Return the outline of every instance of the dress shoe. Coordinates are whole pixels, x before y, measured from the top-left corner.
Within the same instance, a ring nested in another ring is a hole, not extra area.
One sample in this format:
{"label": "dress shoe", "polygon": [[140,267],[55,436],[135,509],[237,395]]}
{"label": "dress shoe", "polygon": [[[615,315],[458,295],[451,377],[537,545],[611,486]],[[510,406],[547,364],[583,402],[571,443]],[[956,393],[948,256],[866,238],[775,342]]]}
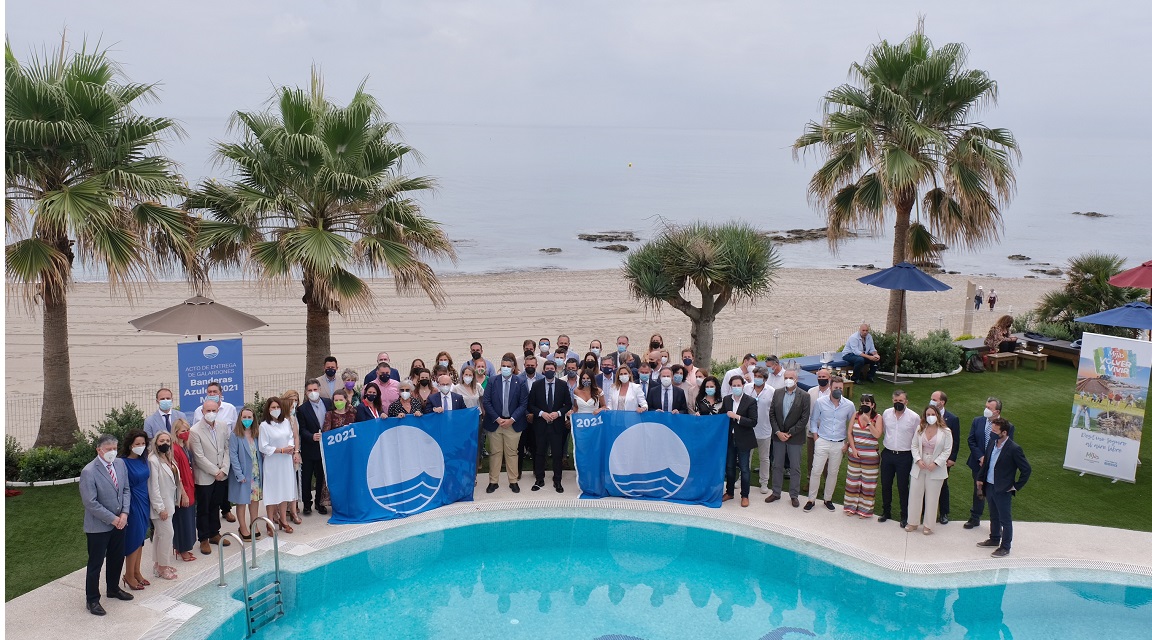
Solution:
{"label": "dress shoe", "polygon": [[205,541],[201,541],[200,548],[202,555],[210,555],[212,551],[211,550],[211,543],[207,540],[203,540]]}
{"label": "dress shoe", "polygon": [[945,514],[946,515],[941,515],[938,519],[939,524],[944,525],[948,524],[950,521],[947,515]]}
{"label": "dress shoe", "polygon": [[316,509],[319,514],[324,515],[328,515],[329,511],[327,507],[323,505],[319,505]]}
{"label": "dress shoe", "polygon": [[803,509],[806,512],[811,512],[816,504],[812,501],[808,501],[805,505]]}
{"label": "dress shoe", "polygon": [[969,519],[963,526],[964,529],[972,529],[980,526],[980,521],[975,519]]}
{"label": "dress shoe", "polygon": [[534,483],[531,488],[532,491],[539,491],[543,486],[543,484],[539,483]]}
{"label": "dress shoe", "polygon": [[901,520],[900,522],[900,526],[903,528],[905,528],[908,526],[908,522],[905,520]]}
{"label": "dress shoe", "polygon": [[101,616],[106,615],[106,611],[98,601],[87,603],[87,607],[88,611],[94,615]]}
{"label": "dress shoe", "polygon": [[749,498],[745,497],[741,497],[741,507],[748,507],[749,505]]}
{"label": "dress shoe", "polygon": [[312,508],[310,507],[305,507],[302,512],[304,516],[308,516],[312,515]]}
{"label": "dress shoe", "polygon": [[486,493],[492,494],[491,493],[495,492],[499,485],[495,483],[491,483],[487,486],[486,491]]}
{"label": "dress shoe", "polygon": [[514,493],[518,493],[520,492],[520,488],[518,484],[519,483],[510,483],[509,487],[512,492]]}
{"label": "dress shoe", "polygon": [[982,547],[1000,547],[1000,541],[989,538],[981,542],[977,543],[977,546]]}
{"label": "dress shoe", "polygon": [[230,511],[224,513],[223,516],[226,521],[230,523],[236,523],[236,518]]}
{"label": "dress shoe", "polygon": [[225,546],[230,546],[231,543],[229,539],[225,538],[218,534],[208,539],[210,543]]}
{"label": "dress shoe", "polygon": [[791,503],[794,508],[798,508],[800,505],[799,500],[796,496],[791,498]]}
{"label": "dress shoe", "polygon": [[724,501],[728,501],[734,499],[732,498],[734,497],[727,493],[725,493],[722,498],[722,502]]}
{"label": "dress shoe", "polygon": [[764,499],[765,503],[771,503],[780,500],[781,498],[779,495],[773,494]]}
{"label": "dress shoe", "polygon": [[127,592],[122,589],[117,588],[115,591],[109,591],[108,597],[118,599],[124,601],[130,601],[134,599],[133,595]]}
{"label": "dress shoe", "polygon": [[998,547],[995,551],[992,552],[991,557],[998,558],[1007,557],[1011,551],[1002,547]]}
{"label": "dress shoe", "polygon": [[555,482],[554,487],[557,493],[564,493],[564,489],[561,483],[556,483]]}
{"label": "dress shoe", "polygon": [[824,506],[830,511],[835,511],[835,507],[832,501],[824,501]]}

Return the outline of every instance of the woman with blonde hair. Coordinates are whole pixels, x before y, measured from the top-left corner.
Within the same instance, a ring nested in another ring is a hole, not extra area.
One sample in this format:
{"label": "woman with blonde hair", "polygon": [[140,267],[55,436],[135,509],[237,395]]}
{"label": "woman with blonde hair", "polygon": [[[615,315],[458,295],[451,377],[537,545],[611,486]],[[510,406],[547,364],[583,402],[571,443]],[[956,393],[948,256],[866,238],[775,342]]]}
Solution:
{"label": "woman with blonde hair", "polygon": [[631,381],[631,370],[626,366],[621,366],[616,372],[615,379],[613,383],[605,393],[605,400],[607,408],[611,410],[645,412],[649,406],[639,384]]}
{"label": "woman with blonde hair", "polygon": [[301,524],[302,520],[299,514],[300,490],[299,492],[300,483],[299,474],[301,466],[300,443],[301,443],[299,429],[295,411],[300,402],[300,394],[295,390],[291,389],[284,392],[280,397],[283,409],[291,426],[293,441],[295,445],[292,457],[295,480],[296,496],[294,500],[290,501],[288,507],[289,517],[293,524]]}
{"label": "woman with blonde hair", "polygon": [[359,380],[359,376],[357,372],[350,368],[345,368],[341,374],[342,383],[351,407],[357,407],[361,400],[361,393],[357,388],[357,383]]}
{"label": "woman with blonde hair", "polygon": [[228,497],[237,509],[239,534],[245,540],[252,540],[253,533],[250,529],[250,522],[260,515],[259,504],[262,499],[263,459],[258,446],[259,428],[254,419],[254,412],[248,408],[242,408],[240,412],[231,437],[228,442],[230,465],[228,489]]}
{"label": "woman with blonde hair", "polygon": [[196,523],[195,489],[194,476],[191,466],[191,451],[189,447],[190,425],[185,419],[177,419],[172,424],[172,432],[175,437],[175,445],[172,450],[174,461],[177,467],[182,488],[179,501],[174,511],[173,524],[173,541],[174,551],[186,562],[195,561],[196,557],[192,550],[197,540]]}
{"label": "woman with blonde hair", "polygon": [[160,431],[150,444],[150,454],[147,459],[149,467],[148,492],[150,503],[150,514],[154,532],[153,537],[154,577],[172,580],[178,577],[175,567],[166,564],[173,554],[174,518],[177,506],[181,504],[184,492],[179,470],[173,452],[172,436],[167,431]]}
{"label": "woman with blonde hair", "polygon": [[912,441],[911,451],[914,462],[911,472],[909,495],[909,515],[906,531],[911,532],[918,528],[923,513],[924,534],[929,535],[933,533],[931,526],[936,522],[938,505],[942,486],[948,475],[947,462],[952,450],[952,432],[945,424],[938,408],[934,406],[928,406],[923,411],[920,425]]}

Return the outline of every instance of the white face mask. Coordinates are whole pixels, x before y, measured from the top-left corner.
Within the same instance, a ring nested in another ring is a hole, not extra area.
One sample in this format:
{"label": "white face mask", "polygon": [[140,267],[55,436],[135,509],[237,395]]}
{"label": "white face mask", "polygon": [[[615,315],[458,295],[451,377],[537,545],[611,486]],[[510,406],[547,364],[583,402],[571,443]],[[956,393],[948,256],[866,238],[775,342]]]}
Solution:
{"label": "white face mask", "polygon": [[930,400],[930,406],[934,407],[938,407],[939,405],[938,401],[936,400]]}
{"label": "white face mask", "polygon": [[705,378],[699,377],[695,379],[697,380],[696,381],[698,386],[702,386],[703,382],[704,382]]}
{"label": "white face mask", "polygon": [[277,419],[280,417],[281,413],[281,409],[279,408],[272,408],[269,412],[272,418]]}
{"label": "white face mask", "polygon": [[439,363],[440,366],[447,368],[449,367],[449,361],[447,360],[440,360]]}
{"label": "white face mask", "polygon": [[619,375],[619,380],[621,383],[625,383],[629,382],[631,376],[627,375],[621,375],[620,377]]}
{"label": "white face mask", "polygon": [[473,380],[473,376],[464,376],[462,381],[466,384],[471,384]]}
{"label": "white face mask", "polygon": [[663,387],[670,387],[672,384],[672,377],[663,376],[659,379]]}
{"label": "white face mask", "polygon": [[308,392],[308,397],[311,402],[317,402],[320,398],[320,393],[317,391]]}
{"label": "white face mask", "polygon": [[451,389],[451,385],[446,384],[442,384],[438,386],[440,390],[443,394],[447,394],[449,393]]}
{"label": "white face mask", "polygon": [[204,412],[203,416],[206,422],[212,423],[215,422],[218,413],[214,411]]}
{"label": "white face mask", "polygon": [[102,455],[102,457],[106,462],[110,464],[114,462],[117,456],[116,450],[109,450]]}
{"label": "white face mask", "polygon": [[795,387],[797,382],[793,379],[789,378],[784,380],[784,384],[786,388],[790,389]]}
{"label": "white face mask", "polygon": [[137,456],[142,456],[145,450],[145,446],[135,446],[130,450]]}
{"label": "white face mask", "polygon": [[599,356],[602,349],[598,348],[591,348],[590,351],[597,356]]}
{"label": "white face mask", "polygon": [[993,417],[994,415],[994,411],[986,407],[983,413],[984,417],[989,419]]}
{"label": "white face mask", "polygon": [[667,364],[668,360],[668,357],[664,356],[663,355],[660,359],[660,362],[663,364]]}
{"label": "white face mask", "polygon": [[410,398],[412,393],[406,390],[400,393],[401,398],[406,400]]}
{"label": "white face mask", "polygon": [[936,424],[938,420],[937,416],[933,415],[930,415],[926,417],[926,422],[930,425],[934,425]]}

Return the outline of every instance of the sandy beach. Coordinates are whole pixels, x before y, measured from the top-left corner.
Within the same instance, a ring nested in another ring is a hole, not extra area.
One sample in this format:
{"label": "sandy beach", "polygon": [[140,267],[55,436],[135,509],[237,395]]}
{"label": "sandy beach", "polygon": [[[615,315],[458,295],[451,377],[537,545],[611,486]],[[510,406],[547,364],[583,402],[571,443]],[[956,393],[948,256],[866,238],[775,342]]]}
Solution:
{"label": "sandy beach", "polygon": [[[581,351],[595,337],[610,348],[618,334],[628,334],[637,353],[653,332],[661,332],[669,349],[689,342],[689,321],[670,307],[656,315],[631,299],[617,270],[563,271],[456,276],[443,279],[449,302],[440,310],[422,297],[398,297],[389,279],[375,280],[376,310],[344,318],[332,315],[332,345],[342,367],[350,366],[363,375],[382,349],[406,370],[412,358],[432,359],[440,349],[448,350],[456,361],[465,356],[471,340],[484,342],[486,356],[493,360],[508,350],[520,354],[522,340],[566,333]],[[888,292],[854,281],[868,272],[830,269],[783,269],[772,294],[760,303],[726,309],[717,321],[715,357],[722,358],[744,351],[773,352],[778,329],[780,352],[829,349],[840,345],[861,319],[883,328]],[[176,342],[195,338],[136,331],[127,321],[177,303],[190,295],[182,283],[161,283],[142,289],[131,306],[121,296],[111,297],[107,284],[81,283],[70,294],[70,332],[73,388],[77,393],[171,383],[176,380]],[[219,282],[208,293],[215,300],[260,317],[269,325],[244,335],[246,377],[303,374],[305,306],[300,302],[302,287],[270,291],[245,282]],[[43,342],[40,320],[19,307],[10,288],[6,312],[7,394],[40,394],[42,387],[41,353]],[[945,293],[908,293],[910,328],[918,332],[944,326],[957,335],[962,325],[967,276],[939,276],[954,288]],[[1000,295],[998,313],[1031,309],[1044,292],[1060,286],[1060,280],[980,278],[977,283]],[[985,308],[973,320],[973,333],[983,335],[998,315]]]}

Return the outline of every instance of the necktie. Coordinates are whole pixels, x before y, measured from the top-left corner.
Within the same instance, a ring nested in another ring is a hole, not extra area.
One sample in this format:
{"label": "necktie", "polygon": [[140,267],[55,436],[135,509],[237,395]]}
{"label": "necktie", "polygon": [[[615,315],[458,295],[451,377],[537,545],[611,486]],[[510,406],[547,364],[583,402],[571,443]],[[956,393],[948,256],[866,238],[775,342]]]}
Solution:
{"label": "necktie", "polygon": [[509,400],[509,380],[502,380],[503,402],[503,417],[510,417],[509,406],[508,402]]}
{"label": "necktie", "polygon": [[115,487],[118,488],[118,481],[112,463],[107,464],[107,468],[110,474],[110,476],[113,482]]}
{"label": "necktie", "polygon": [[984,445],[986,451],[990,440],[991,431],[990,433],[990,420],[986,420],[986,428],[985,426],[986,433]]}
{"label": "necktie", "polygon": [[670,389],[665,391],[664,398],[664,406],[663,408],[665,412],[670,412]]}
{"label": "necktie", "polygon": [[164,414],[165,425],[166,431],[171,432],[170,414]]}
{"label": "necktie", "polygon": [[553,409],[553,383],[549,382],[547,386],[547,405],[549,409]]}

